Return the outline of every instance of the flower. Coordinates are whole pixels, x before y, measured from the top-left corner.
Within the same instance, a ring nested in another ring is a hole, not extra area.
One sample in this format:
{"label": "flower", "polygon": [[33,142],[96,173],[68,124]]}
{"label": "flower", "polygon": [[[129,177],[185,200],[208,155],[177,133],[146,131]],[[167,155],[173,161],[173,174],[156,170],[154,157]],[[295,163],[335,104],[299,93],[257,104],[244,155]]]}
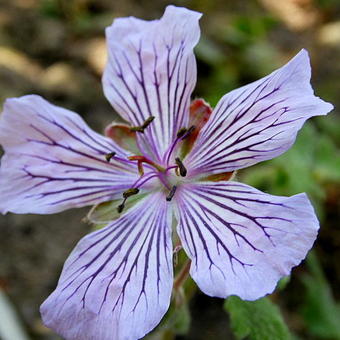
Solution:
{"label": "flower", "polygon": [[[306,119],[316,115],[325,115],[333,106],[314,96],[310,83],[310,66],[307,52],[303,50],[287,64],[264,78],[226,94],[213,110],[201,99],[190,104],[190,97],[196,81],[196,67],[193,49],[199,38],[199,13],[168,5],[162,19],[148,22],[131,17],[116,19],[106,32],[109,56],[103,79],[104,93],[117,112],[132,125],[112,125],[106,128],[106,138],[91,130],[77,114],[55,106],[35,94],[6,100],[0,123],[0,141],[5,151],[1,164],[0,181],[0,212],[50,214],[66,209],[120,199],[117,208],[120,215],[105,226],[81,239],[66,262],[56,289],[41,306],[42,317],[45,324],[67,339],[139,339],[158,324],[169,306],[173,282],[172,223],[177,220],[177,231],[183,248],[191,260],[190,274],[202,291],[211,296],[224,298],[230,295],[237,295],[246,300],[254,300],[272,292],[277,282],[304,258],[315,240],[319,224],[309,200],[304,193],[289,197],[271,196],[247,185],[233,181],[231,177],[235,171],[282,154],[293,144],[297,133]],[[122,148],[131,144],[135,153]]]}

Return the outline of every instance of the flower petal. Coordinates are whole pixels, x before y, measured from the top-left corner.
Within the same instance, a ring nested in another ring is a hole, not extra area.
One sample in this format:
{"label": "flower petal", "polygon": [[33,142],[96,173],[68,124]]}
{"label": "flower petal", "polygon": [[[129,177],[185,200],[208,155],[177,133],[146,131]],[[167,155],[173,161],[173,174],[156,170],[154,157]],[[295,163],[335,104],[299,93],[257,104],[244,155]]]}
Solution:
{"label": "flower petal", "polygon": [[171,210],[162,193],[156,193],[149,196],[132,208],[118,220],[104,228],[88,235],[80,241],[66,262],[56,289],[41,306],[41,312],[44,323],[62,336],[69,340],[87,340],[93,339],[108,340],[116,339],[122,340],[139,339],[154,328],[159,322],[169,307],[173,280],[171,232]]}
{"label": "flower petal", "polygon": [[203,292],[209,295],[225,298],[230,295],[237,295],[243,299],[250,300],[255,300],[273,291],[279,279],[289,274],[292,268],[300,263],[312,246],[317,234],[319,224],[309,200],[305,194],[300,194],[290,197],[271,196],[246,185],[234,182],[214,183],[203,182],[196,184],[191,184],[177,193],[178,214],[179,220],[178,232],[185,250],[192,260],[191,275]]}
{"label": "flower petal", "polygon": [[304,49],[299,54],[284,66],[266,77],[255,82],[226,94],[217,105],[208,122],[203,128],[193,149],[186,161],[188,168],[194,169],[192,174],[228,172],[249,166],[258,162],[276,157],[289,149],[294,142],[297,133],[307,118],[317,115],[323,115],[332,110],[333,106],[314,96],[310,83],[311,72],[308,54]]}
{"label": "flower petal", "polygon": [[125,158],[128,154],[111,140],[100,135],[90,129],[80,116],[70,111],[54,106],[35,94],[18,98],[13,98],[6,101],[0,123],[0,142],[6,152],[1,161],[0,178],[0,210],[3,214],[9,211],[17,213],[53,213],[69,208],[89,205],[112,199],[126,189],[139,177],[135,166],[128,163],[119,163],[114,160],[107,162],[104,155],[114,151]]}
{"label": "flower petal", "polygon": [[199,38],[200,33],[198,23],[201,14],[182,8],[168,6],[161,20],[145,21],[132,17],[116,19],[111,27],[107,28],[107,35],[109,59],[103,77],[103,83],[105,95],[120,115],[134,126],[140,126],[149,116],[155,116],[154,120],[143,134],[138,133],[141,142],[149,153],[160,161],[164,153],[176,136],[177,131],[188,123],[190,96],[196,81],[196,64],[193,49]]}

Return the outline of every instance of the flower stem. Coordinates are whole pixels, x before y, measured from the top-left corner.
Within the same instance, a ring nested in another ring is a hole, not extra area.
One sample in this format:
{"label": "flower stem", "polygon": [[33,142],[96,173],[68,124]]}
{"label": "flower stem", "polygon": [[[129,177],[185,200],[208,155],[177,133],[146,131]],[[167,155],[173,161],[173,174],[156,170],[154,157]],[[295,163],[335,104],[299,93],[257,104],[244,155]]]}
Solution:
{"label": "flower stem", "polygon": [[187,259],[180,271],[178,275],[176,277],[174,281],[174,285],[173,286],[175,290],[178,290],[186,280],[189,274],[189,272],[191,264],[191,260],[189,259]]}

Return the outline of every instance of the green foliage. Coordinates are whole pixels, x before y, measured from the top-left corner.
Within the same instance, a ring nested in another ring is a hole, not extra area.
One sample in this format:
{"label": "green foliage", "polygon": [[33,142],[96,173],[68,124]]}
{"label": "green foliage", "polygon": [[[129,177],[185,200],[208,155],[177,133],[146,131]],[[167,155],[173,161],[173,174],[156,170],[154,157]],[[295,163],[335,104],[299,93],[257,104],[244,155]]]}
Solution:
{"label": "green foliage", "polygon": [[267,297],[265,297],[255,301],[244,301],[235,296],[232,296],[227,299],[225,303],[225,309],[229,312],[231,321],[231,326],[237,339],[241,340],[246,338],[250,340],[284,340],[293,339],[285,323],[278,307]]}
{"label": "green foliage", "polygon": [[336,303],[332,295],[330,287],[322,271],[319,261],[314,253],[310,253],[307,262],[310,270],[310,274],[304,276],[303,280],[306,290],[304,302],[302,309],[302,313],[309,330],[312,334],[320,338],[331,339],[340,339],[340,305]]}
{"label": "green foliage", "polygon": [[224,38],[227,43],[231,44],[236,47],[242,47],[246,48],[251,44],[262,39],[266,39],[267,32],[275,25],[275,21],[272,17],[266,16],[256,16],[252,17],[239,15],[233,18],[228,26],[225,27],[225,33]]}
{"label": "green foliage", "polygon": [[172,316],[170,320],[169,321],[169,326],[171,327],[175,334],[180,335],[186,335],[189,330],[191,318],[189,309],[187,303],[183,303],[183,304],[177,307],[176,306],[172,306],[175,310],[172,311]]}
{"label": "green foliage", "polygon": [[42,15],[46,17],[57,18],[62,18],[62,12],[60,6],[60,5],[57,0],[42,0],[39,5],[39,10]]}
{"label": "green foliage", "polygon": [[180,290],[175,292],[169,309],[166,315],[163,319],[161,323],[156,330],[146,337],[146,339],[151,340],[171,340],[175,339],[177,335],[186,335],[189,330],[191,321],[191,317],[188,302],[183,291]]}
{"label": "green foliage", "polygon": [[[299,134],[295,144],[290,150],[281,156],[267,162],[264,162],[242,173],[242,180],[252,185],[265,191],[269,191],[274,194],[287,195],[287,196],[302,192],[307,192],[318,210],[319,216],[323,217],[323,202],[327,193],[327,185],[340,180],[340,157],[336,155],[339,153],[333,140],[327,130],[319,132],[313,124],[307,123]],[[326,130],[327,126],[321,129]]]}

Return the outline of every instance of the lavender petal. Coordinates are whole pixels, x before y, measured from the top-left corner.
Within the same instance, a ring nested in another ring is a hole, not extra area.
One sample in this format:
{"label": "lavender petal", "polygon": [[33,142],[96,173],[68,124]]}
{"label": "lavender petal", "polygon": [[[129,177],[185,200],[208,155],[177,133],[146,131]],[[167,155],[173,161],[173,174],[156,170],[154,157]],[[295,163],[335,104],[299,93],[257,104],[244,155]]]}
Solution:
{"label": "lavender petal", "polygon": [[201,14],[182,8],[168,6],[161,20],[145,21],[133,17],[116,19],[111,27],[107,29],[108,52],[109,57],[103,78],[103,84],[105,95],[120,115],[134,126],[141,126],[145,120],[151,116],[155,117],[154,121],[145,129],[144,134],[138,134],[139,141],[145,150],[149,150],[151,157],[160,162],[164,153],[176,136],[177,131],[182,127],[187,125],[189,112],[190,96],[196,81],[196,63],[193,53],[193,49],[199,38],[199,31],[198,20]]}
{"label": "lavender petal", "polygon": [[177,193],[177,214],[179,222],[178,231],[183,247],[192,261],[190,273],[202,291],[208,295],[224,298],[231,295],[236,295],[246,300],[255,300],[273,291],[279,279],[290,274],[291,269],[302,261],[312,246],[317,234],[319,224],[309,200],[305,194],[300,194],[290,197],[283,197],[268,195],[244,184],[233,182],[215,183],[203,182],[195,184],[190,184]]}
{"label": "lavender petal", "polygon": [[304,49],[288,63],[268,76],[255,82],[226,94],[220,101],[202,130],[191,153],[185,161],[192,170],[192,174],[206,174],[228,172],[249,166],[258,162],[276,157],[289,149],[294,142],[298,131],[307,119],[316,115],[323,115],[333,109],[332,105],[323,101],[319,98],[314,96],[310,82],[311,72],[308,53]]}
{"label": "lavender petal", "polygon": [[3,214],[8,211],[19,213],[54,213],[65,209],[99,203],[103,201],[112,199],[133,183],[138,177],[136,168],[128,163],[119,163],[113,159],[108,163],[105,158],[105,154],[115,152],[122,157],[127,157],[128,153],[109,139],[98,134],[89,128],[80,116],[70,111],[54,106],[35,94],[18,98],[13,98],[6,101],[0,123],[0,142],[6,152],[1,161],[0,176],[0,210]]}
{"label": "lavender petal", "polygon": [[149,195],[124,215],[104,228],[88,235],[81,240],[71,254],[65,264],[57,288],[41,306],[41,312],[44,323],[68,340],[89,340],[95,339],[108,340],[117,339],[134,340],[142,337],[156,326],[169,307],[173,278],[171,234],[171,211],[162,192]]}

